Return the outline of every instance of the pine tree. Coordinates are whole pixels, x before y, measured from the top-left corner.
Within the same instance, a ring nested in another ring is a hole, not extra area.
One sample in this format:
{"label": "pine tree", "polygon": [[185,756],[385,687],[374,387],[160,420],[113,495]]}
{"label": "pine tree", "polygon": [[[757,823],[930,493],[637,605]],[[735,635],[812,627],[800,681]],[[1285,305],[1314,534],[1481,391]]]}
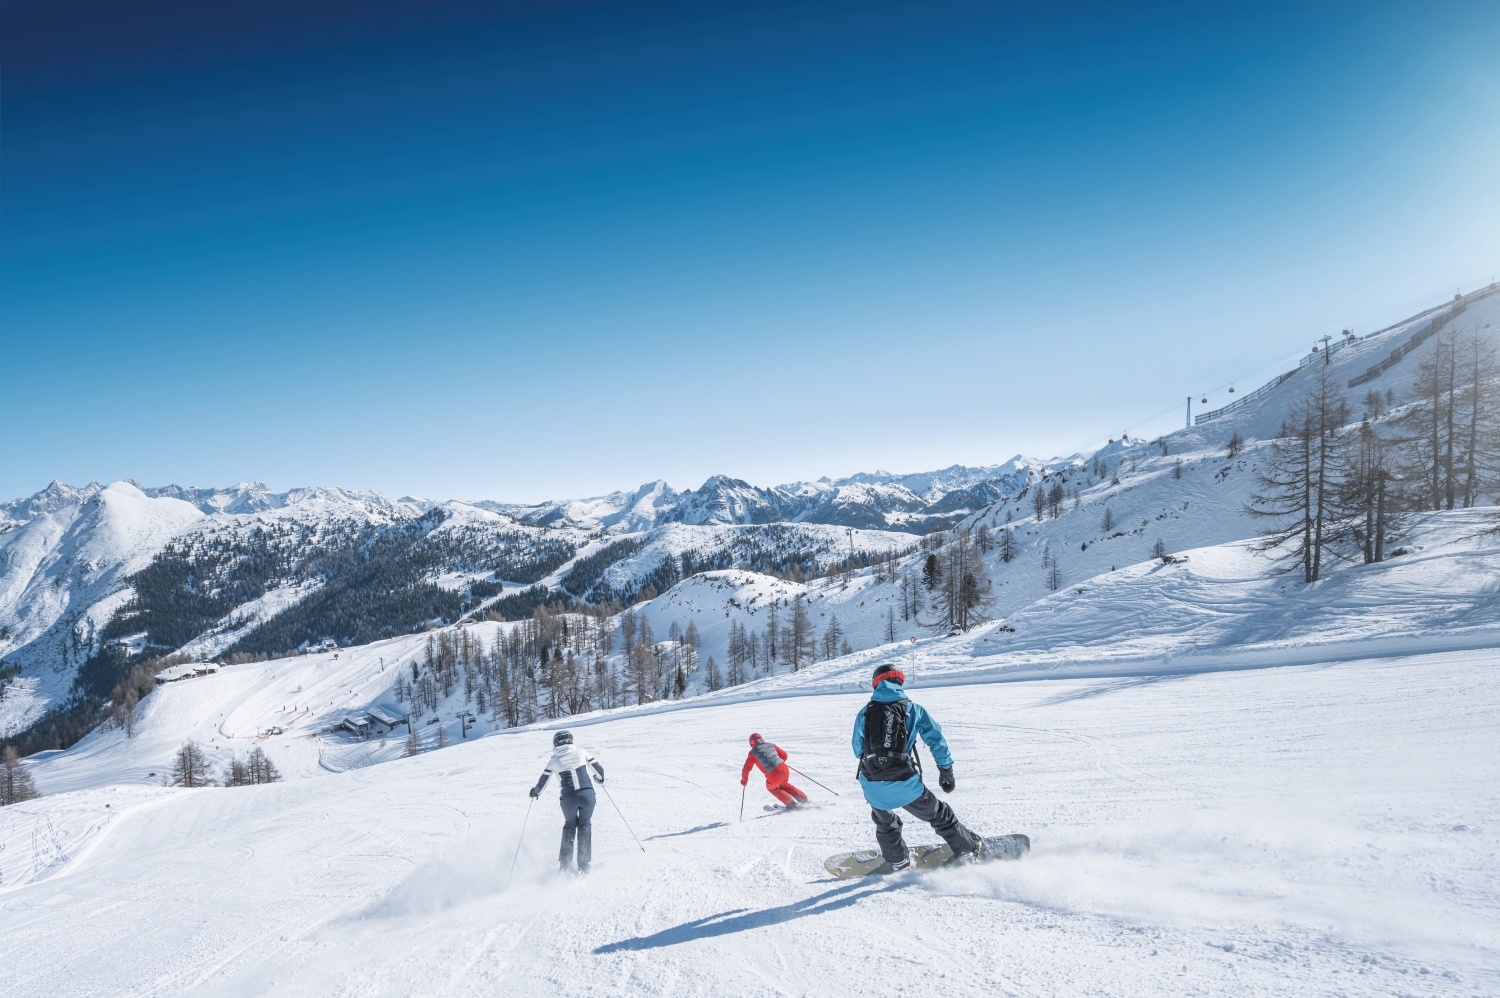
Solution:
{"label": "pine tree", "polygon": [[1460,460],[1456,472],[1461,475],[1459,493],[1464,509],[1479,504],[1481,493],[1494,486],[1497,461],[1496,430],[1500,415],[1500,384],[1496,384],[1500,369],[1494,346],[1478,329],[1472,329],[1460,335],[1455,346],[1461,374],[1458,406],[1463,415],[1458,431]]}
{"label": "pine tree", "polygon": [[1174,480],[1181,480],[1183,468],[1181,459],[1180,458],[1175,461],[1173,471],[1173,476]]}
{"label": "pine tree", "polygon": [[1064,487],[1061,481],[1054,481],[1047,495],[1047,507],[1049,515],[1055,519],[1061,515],[1061,507],[1065,497]]}
{"label": "pine tree", "polygon": [[843,635],[836,614],[830,616],[822,639],[824,660],[830,660],[838,655],[839,643]]}
{"label": "pine tree", "polygon": [[1047,502],[1046,495],[1039,482],[1034,488],[1032,496],[1032,502],[1035,518],[1037,522],[1043,521],[1045,517],[1047,506]]}
{"label": "pine tree", "polygon": [[191,788],[211,785],[211,775],[206,756],[200,746],[190,740],[182,745],[175,756],[171,779],[171,784]]}
{"label": "pine tree", "polygon": [[278,770],[264,752],[261,746],[256,745],[250,753],[247,762],[247,767],[251,782],[255,784],[266,784],[280,781],[282,777]]}
{"label": "pine tree", "polygon": [[1233,460],[1243,450],[1244,444],[1243,438],[1238,431],[1235,431],[1228,442],[1226,448],[1226,457]]}
{"label": "pine tree", "polygon": [[979,550],[982,553],[988,553],[992,548],[992,543],[990,533],[988,526],[981,524],[978,528],[975,535],[975,540]]}
{"label": "pine tree", "polygon": [[812,624],[801,596],[793,598],[791,618],[783,636],[785,654],[790,658],[793,672],[798,671],[803,663],[814,659],[815,641]]}
{"label": "pine tree", "polygon": [[410,718],[408,718],[408,734],[405,746],[405,756],[410,757],[418,755],[420,751],[420,747],[416,731]]}
{"label": "pine tree", "polygon": [[1159,538],[1155,541],[1152,550],[1152,556],[1157,559],[1165,559],[1168,555],[1168,550],[1163,540]]}
{"label": "pine tree", "polygon": [[894,608],[888,607],[887,614],[884,642],[888,644],[897,641]]}
{"label": "pine tree", "polygon": [[629,665],[630,687],[635,696],[637,704],[643,704],[655,699],[652,689],[654,673],[655,671],[651,647],[639,639],[631,651]]}
{"label": "pine tree", "polygon": [[1002,531],[999,549],[1002,562],[1007,564],[1014,560],[1016,553],[1016,549],[1013,534],[1013,530],[1008,527]]}
{"label": "pine tree", "polygon": [[1412,489],[1410,499],[1417,508],[1434,510],[1453,507],[1452,499],[1457,491],[1453,481],[1452,454],[1455,448],[1454,428],[1458,418],[1454,410],[1459,367],[1455,340],[1451,334],[1441,334],[1434,338],[1432,347],[1419,364],[1409,398],[1410,406],[1401,423],[1407,434],[1407,476],[1414,486],[1420,482],[1425,487]]}
{"label": "pine tree", "polygon": [[448,743],[448,737],[445,725],[439,724],[437,732],[437,748],[440,749],[447,747]]}
{"label": "pine tree", "polygon": [[685,690],[685,676],[681,665],[678,665],[672,690],[673,699],[680,699],[684,696]]}
{"label": "pine tree", "polygon": [[937,554],[929,554],[925,560],[922,575],[924,584],[929,591],[935,590],[942,580],[942,571],[940,561]]}
{"label": "pine tree", "polygon": [[1389,454],[1391,446],[1376,430],[1369,419],[1361,423],[1357,445],[1346,456],[1347,466],[1343,470],[1341,507],[1353,515],[1347,524],[1351,539],[1361,551],[1365,564],[1384,561],[1384,542],[1390,507],[1389,495],[1392,476]]}
{"label": "pine tree", "polygon": [[943,624],[951,630],[965,631],[987,618],[985,611],[988,607],[990,586],[985,574],[982,560],[968,529],[958,530],[955,540],[949,545],[945,554],[944,578],[943,585],[935,594],[933,602]]}
{"label": "pine tree", "polygon": [[1115,523],[1111,508],[1106,507],[1101,524],[1101,530],[1107,535],[1114,531]]}
{"label": "pine tree", "polygon": [[712,692],[721,689],[724,685],[716,659],[710,654],[705,669],[705,685],[708,691]]}
{"label": "pine tree", "polygon": [[226,773],[222,780],[223,787],[234,787],[250,785],[251,781],[248,766],[236,755],[232,755],[228,763]]}
{"label": "pine tree", "polygon": [[16,804],[39,797],[33,779],[20,759],[15,746],[6,746],[0,758],[0,806]]}
{"label": "pine tree", "polygon": [[635,616],[632,610],[625,610],[620,619],[620,630],[622,638],[622,647],[628,654],[635,645]]}
{"label": "pine tree", "polygon": [[1302,569],[1305,583],[1319,580],[1323,555],[1336,538],[1339,484],[1336,477],[1340,464],[1338,432],[1347,417],[1347,406],[1332,377],[1329,365],[1319,365],[1313,384],[1304,396],[1293,403],[1280,434],[1257,473],[1259,488],[1246,507],[1250,514],[1276,521],[1264,534],[1256,549],[1265,552],[1281,550],[1279,557]]}

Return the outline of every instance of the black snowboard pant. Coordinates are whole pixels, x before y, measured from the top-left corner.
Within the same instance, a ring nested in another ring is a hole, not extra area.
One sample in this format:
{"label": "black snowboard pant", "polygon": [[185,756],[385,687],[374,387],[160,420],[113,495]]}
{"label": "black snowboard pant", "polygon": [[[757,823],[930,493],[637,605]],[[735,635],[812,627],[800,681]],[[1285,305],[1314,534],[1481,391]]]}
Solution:
{"label": "black snowboard pant", "polygon": [[[950,847],[955,855],[973,851],[976,845],[976,836],[959,821],[949,805],[935,796],[931,790],[924,787],[922,795],[902,808],[913,816],[932,825],[933,829]],[[883,857],[894,864],[908,857],[908,850],[902,835],[902,820],[896,812],[872,808],[872,818],[877,828],[876,835]]]}
{"label": "black snowboard pant", "polygon": [[559,865],[566,867],[572,863],[574,855],[575,837],[577,842],[577,865],[580,870],[587,870],[591,863],[591,819],[596,803],[596,792],[591,788],[579,790],[564,790],[559,797],[565,820],[562,835],[559,856]]}

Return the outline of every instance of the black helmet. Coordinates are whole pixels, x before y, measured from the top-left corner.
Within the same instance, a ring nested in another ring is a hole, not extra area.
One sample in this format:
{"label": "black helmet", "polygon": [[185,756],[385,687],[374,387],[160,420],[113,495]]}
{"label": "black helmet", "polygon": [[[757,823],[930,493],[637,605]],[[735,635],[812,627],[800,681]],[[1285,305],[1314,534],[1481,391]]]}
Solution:
{"label": "black helmet", "polygon": [[572,733],[566,730],[561,730],[554,735],[553,742],[554,748],[566,744],[573,744],[573,738]]}

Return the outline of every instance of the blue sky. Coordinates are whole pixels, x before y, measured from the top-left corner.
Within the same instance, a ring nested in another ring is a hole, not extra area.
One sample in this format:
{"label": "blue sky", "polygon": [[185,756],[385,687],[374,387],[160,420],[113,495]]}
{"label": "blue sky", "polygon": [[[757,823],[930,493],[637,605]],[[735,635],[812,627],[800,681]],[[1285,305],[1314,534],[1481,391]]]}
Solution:
{"label": "blue sky", "polygon": [[898,472],[1073,452],[1125,430],[1147,434],[1180,424],[1183,397],[1259,383],[1326,332],[1367,331],[1500,274],[1500,9],[1491,4],[695,4],[141,3],[0,1],[0,495],[30,494],[51,479],[223,485],[241,480],[376,488],[395,494],[522,500],[594,494],[662,477],[685,489],[720,471],[763,484],[882,468]]}

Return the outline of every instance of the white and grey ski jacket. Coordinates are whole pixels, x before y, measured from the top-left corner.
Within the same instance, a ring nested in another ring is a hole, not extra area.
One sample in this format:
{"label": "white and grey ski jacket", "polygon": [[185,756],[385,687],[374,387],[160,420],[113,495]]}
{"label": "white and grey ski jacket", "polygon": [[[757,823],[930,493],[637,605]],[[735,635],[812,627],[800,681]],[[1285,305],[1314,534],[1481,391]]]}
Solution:
{"label": "white and grey ski jacket", "polygon": [[595,778],[602,783],[604,776],[602,766],[587,750],[573,744],[566,744],[555,748],[534,790],[537,794],[545,787],[552,774],[558,774],[562,793],[593,788],[594,782],[590,775],[590,768],[596,774]]}

